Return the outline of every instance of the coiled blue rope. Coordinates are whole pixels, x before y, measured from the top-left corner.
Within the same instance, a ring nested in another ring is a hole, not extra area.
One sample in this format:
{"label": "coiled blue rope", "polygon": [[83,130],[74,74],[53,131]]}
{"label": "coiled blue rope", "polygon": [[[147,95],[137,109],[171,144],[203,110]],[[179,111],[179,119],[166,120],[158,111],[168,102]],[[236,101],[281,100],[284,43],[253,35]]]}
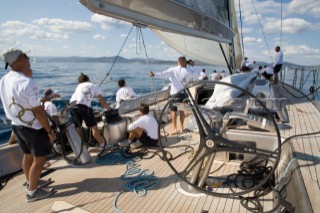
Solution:
{"label": "coiled blue rope", "polygon": [[[153,175],[153,171],[151,170],[143,170],[139,169],[140,163],[129,161],[126,164],[126,169],[125,173],[121,176],[121,180],[127,180],[127,181],[125,185],[125,190],[134,192],[137,196],[141,197],[146,195],[148,190],[156,189],[158,187],[159,183],[160,182],[158,178]],[[123,192],[126,192],[124,191],[120,192],[119,193],[115,199],[114,203],[114,207],[115,211],[122,213],[124,213],[119,209],[117,207],[117,203],[118,199]]]}
{"label": "coiled blue rope", "polygon": [[112,152],[98,158],[97,157],[96,163],[98,164],[107,165],[111,165],[115,164],[131,162],[136,159],[139,159],[135,156],[131,158],[124,158],[121,152],[119,151],[115,151],[117,152]]}

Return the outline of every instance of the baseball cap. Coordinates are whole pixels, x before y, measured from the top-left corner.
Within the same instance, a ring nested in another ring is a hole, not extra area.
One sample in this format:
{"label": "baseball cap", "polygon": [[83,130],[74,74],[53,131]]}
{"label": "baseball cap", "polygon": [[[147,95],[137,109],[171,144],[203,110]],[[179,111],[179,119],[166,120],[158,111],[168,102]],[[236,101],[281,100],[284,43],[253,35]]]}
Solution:
{"label": "baseball cap", "polygon": [[26,54],[30,52],[31,51],[27,51],[25,52],[19,49],[13,48],[9,48],[11,49],[8,49],[2,52],[3,61],[5,62],[5,69],[7,69],[7,67],[15,62],[21,54]]}

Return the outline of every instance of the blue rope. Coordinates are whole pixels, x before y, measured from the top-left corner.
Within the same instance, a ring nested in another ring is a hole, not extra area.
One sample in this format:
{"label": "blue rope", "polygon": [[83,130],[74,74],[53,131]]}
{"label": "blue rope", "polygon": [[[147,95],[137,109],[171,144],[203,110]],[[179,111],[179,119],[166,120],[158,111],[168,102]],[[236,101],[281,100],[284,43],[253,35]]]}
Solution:
{"label": "blue rope", "polygon": [[97,164],[106,165],[110,165],[124,163],[122,164],[129,162],[129,161],[132,162],[133,160],[137,160],[139,158],[134,157],[124,158],[121,152],[118,151],[116,152],[109,153],[105,155],[98,158],[97,158],[96,162]]}
{"label": "blue rope", "polygon": [[[137,196],[142,197],[146,195],[148,190],[156,189],[158,187],[159,183],[160,182],[158,178],[153,175],[153,171],[151,170],[143,170],[139,169],[140,163],[133,162],[129,160],[126,164],[126,169],[125,173],[121,176],[121,180],[128,180],[125,185],[125,190],[134,192]],[[124,213],[119,209],[117,207],[117,203],[118,199],[120,196],[124,191],[123,191],[119,193],[115,199],[114,203],[114,207],[115,211],[122,213]]]}

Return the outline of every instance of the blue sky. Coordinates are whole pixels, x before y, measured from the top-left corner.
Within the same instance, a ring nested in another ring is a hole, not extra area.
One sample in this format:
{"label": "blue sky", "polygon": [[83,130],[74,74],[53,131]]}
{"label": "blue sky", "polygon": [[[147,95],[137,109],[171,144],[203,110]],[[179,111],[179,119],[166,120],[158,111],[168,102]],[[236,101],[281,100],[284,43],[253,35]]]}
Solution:
{"label": "blue sky", "polygon": [[[116,55],[121,47],[132,25],[114,19],[94,14],[75,0],[11,0],[1,2],[0,15],[0,51],[10,47],[16,47],[24,50],[31,49],[31,55],[40,56],[87,56],[96,57]],[[284,60],[301,65],[320,65],[320,0],[283,0],[282,9],[282,43],[280,38],[281,32],[281,0],[241,0],[241,5],[243,28],[244,51],[249,60],[265,61],[271,64],[275,45],[281,45],[284,55]],[[143,33],[148,55],[151,58],[174,60],[180,55],[160,40],[149,29],[143,29]],[[136,37],[137,32],[133,31],[120,55],[127,58],[140,57],[145,57],[144,52],[137,48]],[[258,15],[265,34],[263,36],[256,16]],[[237,11],[239,1],[235,0]],[[252,3],[252,1],[257,11],[257,15]]]}

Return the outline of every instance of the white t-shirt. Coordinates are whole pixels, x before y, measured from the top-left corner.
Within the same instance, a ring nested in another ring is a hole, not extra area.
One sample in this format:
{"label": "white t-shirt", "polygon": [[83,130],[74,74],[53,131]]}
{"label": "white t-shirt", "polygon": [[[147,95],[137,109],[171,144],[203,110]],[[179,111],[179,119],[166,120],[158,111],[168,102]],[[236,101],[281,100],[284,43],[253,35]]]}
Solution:
{"label": "white t-shirt", "polygon": [[57,108],[54,103],[50,101],[46,101],[44,104],[44,108],[47,113],[51,116],[57,115]]}
{"label": "white t-shirt", "polygon": [[280,52],[275,52],[275,56],[274,63],[273,67],[274,67],[279,64],[283,64],[283,55],[282,51],[278,51]]}
{"label": "white t-shirt", "polygon": [[197,79],[202,80],[203,80],[207,77],[205,73],[203,72],[201,72],[199,78]]}
{"label": "white t-shirt", "polygon": [[265,72],[270,75],[273,75],[273,69],[270,67],[265,67],[263,70],[263,72]]}
{"label": "white t-shirt", "polygon": [[189,82],[189,76],[188,72],[186,68],[179,66],[175,66],[177,67],[173,67],[161,72],[154,73],[155,75],[155,76],[163,78],[169,78],[171,85],[170,95],[173,95],[179,92],[183,89],[184,89],[184,85]]}
{"label": "white t-shirt", "polygon": [[70,102],[76,102],[76,104],[80,104],[85,105],[89,107],[91,107],[91,103],[92,99],[98,96],[98,95],[102,95],[102,91],[101,91],[100,87],[90,82],[85,82],[78,84],[78,85],[75,91],[70,100]]}
{"label": "white t-shirt", "polygon": [[122,87],[118,90],[116,94],[116,98],[117,106],[119,106],[121,101],[124,100],[132,99],[133,98],[137,97],[137,94],[135,93],[131,87],[123,86],[125,87]]}
{"label": "white t-shirt", "polygon": [[212,73],[211,76],[211,80],[214,81],[219,81],[220,79],[220,75],[217,73]]}
{"label": "white t-shirt", "polygon": [[3,105],[4,110],[7,118],[12,121],[12,125],[17,125],[29,127],[35,129],[40,129],[43,127],[36,118],[34,113],[31,109],[41,105],[41,97],[39,93],[38,87],[35,81],[31,78],[26,76],[22,73],[14,71],[10,71],[10,72],[3,76],[0,82],[0,95]]}
{"label": "white t-shirt", "polygon": [[157,140],[158,138],[158,124],[153,115],[148,114],[142,116],[137,120],[132,123],[128,126],[128,130],[131,131],[134,129],[139,127],[145,130],[145,131],[150,138]]}
{"label": "white t-shirt", "polygon": [[187,69],[190,80],[193,78],[198,78],[200,75],[201,74],[200,69],[199,69],[195,66],[188,66]]}

